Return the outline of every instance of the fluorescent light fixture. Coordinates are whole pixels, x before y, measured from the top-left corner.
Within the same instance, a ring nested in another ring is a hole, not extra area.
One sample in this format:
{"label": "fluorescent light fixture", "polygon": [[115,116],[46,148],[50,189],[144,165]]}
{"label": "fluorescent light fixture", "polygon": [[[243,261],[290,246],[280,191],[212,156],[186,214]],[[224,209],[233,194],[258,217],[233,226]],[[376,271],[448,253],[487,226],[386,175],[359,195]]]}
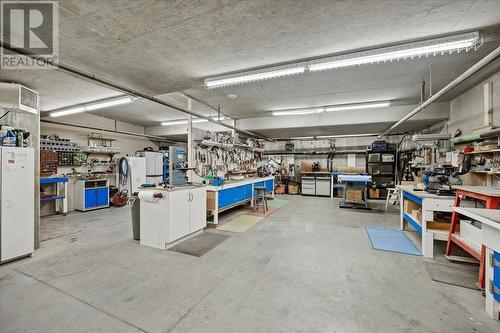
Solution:
{"label": "fluorescent light fixture", "polygon": [[420,42],[405,44],[396,46],[349,54],[316,61],[308,65],[308,71],[318,71],[330,69],[334,69],[351,66],[375,63],[398,60],[446,53],[459,52],[463,50],[467,51],[476,46],[477,43],[480,42],[480,36],[478,32],[477,32],[441,38]]}
{"label": "fluorescent light fixture", "polygon": [[365,134],[355,134],[337,135],[330,135],[316,136],[317,139],[337,138],[343,138],[362,137],[374,137],[380,135],[377,133],[369,133]]}
{"label": "fluorescent light fixture", "polygon": [[353,110],[364,109],[381,108],[390,106],[390,101],[379,101],[375,102],[363,103],[352,104],[334,105],[311,108],[295,109],[280,110],[272,111],[272,116],[288,116],[299,115],[316,114],[326,112],[338,111]]}
{"label": "fluorescent light fixture", "polygon": [[324,70],[335,69],[358,65],[383,62],[406,59],[410,59],[433,55],[465,51],[478,48],[482,43],[482,38],[478,31],[457,35],[398,45],[359,52],[355,52],[337,56],[325,57],[308,61],[300,61],[284,66],[269,67],[252,71],[247,71],[234,74],[214,77],[205,79],[204,84],[206,88],[210,89],[251,82],[280,77]]}
{"label": "fluorescent light fixture", "polygon": [[82,105],[66,108],[51,112],[48,114],[52,117],[58,117],[63,116],[95,110],[119,105],[126,104],[130,103],[136,99],[136,98],[126,95],[128,96],[123,96],[116,98],[109,99],[96,102],[89,103]]}
{"label": "fluorescent light fixture", "polygon": [[353,110],[364,109],[381,108],[390,106],[390,101],[383,101],[381,102],[363,103],[347,105],[337,105],[326,107],[324,109],[326,112],[339,111]]}
{"label": "fluorescent light fixture", "polygon": [[280,110],[272,111],[272,115],[275,116],[279,116],[298,115],[305,115],[310,114],[321,113],[325,110],[321,108],[317,108],[311,109],[312,108],[309,108],[305,109],[298,109]]}
{"label": "fluorescent light fixture", "polygon": [[[182,125],[186,125],[188,124],[188,120],[186,119],[181,119],[177,120],[165,121],[161,123],[161,126],[167,126]],[[192,121],[193,124],[200,123],[208,122],[208,120],[203,118],[193,118]],[[212,117],[213,120],[221,120],[219,121],[225,120],[225,117],[221,116],[220,118],[216,117]]]}
{"label": "fluorescent light fixture", "polygon": [[294,140],[311,140],[315,138],[312,136],[305,136],[303,137],[292,137],[289,139]]}
{"label": "fluorescent light fixture", "polygon": [[286,76],[292,75],[299,74],[303,73],[306,69],[304,65],[297,66],[282,68],[277,68],[255,71],[246,72],[239,74],[210,78],[204,80],[205,87],[209,89],[216,88],[238,84],[257,81]]}

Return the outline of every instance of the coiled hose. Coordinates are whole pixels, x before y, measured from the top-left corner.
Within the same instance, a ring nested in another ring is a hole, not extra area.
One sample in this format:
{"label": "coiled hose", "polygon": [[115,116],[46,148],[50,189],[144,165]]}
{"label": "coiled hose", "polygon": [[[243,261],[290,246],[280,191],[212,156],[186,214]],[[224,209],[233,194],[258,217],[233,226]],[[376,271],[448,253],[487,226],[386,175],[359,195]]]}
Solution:
{"label": "coiled hose", "polygon": [[119,185],[122,187],[126,187],[128,183],[129,167],[128,161],[126,157],[121,157],[118,164],[119,181]]}

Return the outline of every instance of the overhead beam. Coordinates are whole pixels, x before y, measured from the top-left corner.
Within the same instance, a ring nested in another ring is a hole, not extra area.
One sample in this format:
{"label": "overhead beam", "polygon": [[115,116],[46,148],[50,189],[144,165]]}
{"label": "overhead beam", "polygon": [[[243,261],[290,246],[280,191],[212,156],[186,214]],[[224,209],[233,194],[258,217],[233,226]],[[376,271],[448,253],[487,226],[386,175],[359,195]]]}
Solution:
{"label": "overhead beam", "polygon": [[81,70],[63,63],[59,62],[55,65],[50,63],[46,58],[35,54],[25,49],[13,48],[11,47],[10,43],[0,40],[0,46],[6,50],[25,56],[48,65],[52,65],[57,69],[65,72],[100,84],[125,93],[148,100],[153,102],[173,109],[196,117],[205,119],[211,122],[254,138],[264,139],[270,141],[268,138],[251,132],[239,129],[235,127],[201,114],[181,108],[166,102],[156,97],[135,90],[122,85]]}

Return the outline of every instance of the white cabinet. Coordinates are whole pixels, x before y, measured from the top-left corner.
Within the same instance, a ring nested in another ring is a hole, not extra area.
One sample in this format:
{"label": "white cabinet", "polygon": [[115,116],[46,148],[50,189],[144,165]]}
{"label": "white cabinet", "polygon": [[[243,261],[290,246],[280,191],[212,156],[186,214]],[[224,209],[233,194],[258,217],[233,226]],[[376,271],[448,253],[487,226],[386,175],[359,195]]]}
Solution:
{"label": "white cabinet", "polygon": [[315,195],[316,191],[316,183],[314,177],[302,177],[302,195]]}
{"label": "white cabinet", "polygon": [[316,187],[315,192],[316,196],[330,196],[331,186],[331,184],[330,177],[316,177],[316,181],[315,183]]}
{"label": "white cabinet", "polygon": [[147,192],[156,192],[161,193],[164,197],[154,202],[141,200],[140,219],[140,244],[162,249],[166,249],[170,243],[202,229],[206,226],[206,188],[191,187],[171,190],[148,190]]}
{"label": "white cabinet", "polygon": [[34,207],[35,178],[34,167],[34,148],[0,147],[0,256],[0,262],[5,262],[23,256],[29,255],[34,252],[34,218],[35,214]]}

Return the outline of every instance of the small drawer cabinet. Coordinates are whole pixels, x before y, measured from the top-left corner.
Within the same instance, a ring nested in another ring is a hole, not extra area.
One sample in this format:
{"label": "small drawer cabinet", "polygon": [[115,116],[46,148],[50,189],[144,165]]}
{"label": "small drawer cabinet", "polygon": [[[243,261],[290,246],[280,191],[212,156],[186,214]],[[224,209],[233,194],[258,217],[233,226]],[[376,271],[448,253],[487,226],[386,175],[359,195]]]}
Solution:
{"label": "small drawer cabinet", "polygon": [[75,184],[75,209],[81,211],[86,211],[96,209],[109,207],[109,181],[101,179],[99,180],[77,180]]}

